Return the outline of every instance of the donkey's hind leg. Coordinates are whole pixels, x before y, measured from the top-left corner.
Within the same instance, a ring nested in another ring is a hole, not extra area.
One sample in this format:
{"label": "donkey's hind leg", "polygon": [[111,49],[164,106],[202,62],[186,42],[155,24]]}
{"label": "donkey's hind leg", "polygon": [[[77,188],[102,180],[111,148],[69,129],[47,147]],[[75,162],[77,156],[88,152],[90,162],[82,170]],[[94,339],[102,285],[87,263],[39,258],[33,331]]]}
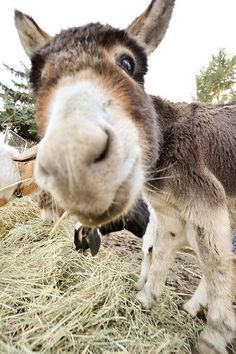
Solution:
{"label": "donkey's hind leg", "polygon": [[208,307],[207,325],[200,336],[198,347],[198,352],[202,354],[215,353],[227,353],[226,346],[234,338],[236,327],[235,317],[232,303],[233,301],[232,287],[233,275],[233,259],[229,218],[227,208],[223,207],[209,211],[208,215],[198,220],[200,222],[195,224],[196,232],[196,237],[199,253],[199,259],[206,282],[206,287]]}
{"label": "donkey's hind leg", "polygon": [[[187,312],[192,316],[194,317],[200,312],[207,307],[208,301],[207,297],[206,280],[204,275],[203,275],[198,285],[198,286],[190,300],[189,300],[183,305],[183,309]],[[192,223],[187,223],[186,228],[186,235],[188,242],[190,246],[195,252],[198,258],[199,259],[200,259],[198,246],[196,237],[197,233],[193,227]]]}
{"label": "donkey's hind leg", "polygon": [[202,309],[207,307],[208,301],[207,303],[207,298],[206,281],[204,276],[202,276],[198,286],[190,300],[186,302],[183,306],[183,309],[187,312],[193,317],[197,316],[198,313],[201,312]]}

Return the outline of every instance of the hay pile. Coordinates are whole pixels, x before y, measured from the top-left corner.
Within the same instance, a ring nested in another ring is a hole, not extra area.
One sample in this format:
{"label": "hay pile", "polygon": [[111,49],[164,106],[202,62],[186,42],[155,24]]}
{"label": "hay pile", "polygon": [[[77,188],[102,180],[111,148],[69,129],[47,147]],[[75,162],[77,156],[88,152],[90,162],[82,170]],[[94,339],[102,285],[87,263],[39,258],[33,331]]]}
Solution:
{"label": "hay pile", "polygon": [[0,210],[0,353],[136,353],[182,353],[190,353],[190,345],[194,342],[202,326],[200,322],[193,320],[180,309],[181,299],[167,288],[162,298],[152,310],[148,311],[143,310],[135,299],[134,283],[137,277],[137,268],[124,261],[113,251],[102,247],[97,257],[93,258],[89,254],[83,255],[76,252],[73,248],[71,226],[65,222],[54,236],[48,236],[50,229],[38,218],[36,208],[32,202],[23,200]]}

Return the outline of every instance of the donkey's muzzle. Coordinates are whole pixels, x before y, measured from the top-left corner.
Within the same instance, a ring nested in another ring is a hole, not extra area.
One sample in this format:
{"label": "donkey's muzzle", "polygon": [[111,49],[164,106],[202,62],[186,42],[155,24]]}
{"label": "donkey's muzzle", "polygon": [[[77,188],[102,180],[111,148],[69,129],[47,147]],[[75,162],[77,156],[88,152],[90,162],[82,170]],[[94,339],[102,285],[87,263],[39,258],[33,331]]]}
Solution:
{"label": "donkey's muzzle", "polygon": [[[109,130],[98,127],[87,126],[86,132],[82,127],[75,136],[75,141],[71,141],[70,138],[54,137],[41,142],[39,149],[36,164],[35,175],[38,185],[43,189],[51,193],[62,208],[75,215],[84,223],[88,226],[96,226],[97,222],[97,216],[105,215],[112,204],[119,184],[115,181],[117,174],[117,159],[113,156],[114,144],[114,137]],[[103,217],[98,222],[103,224]],[[61,145],[56,142],[61,141]]]}

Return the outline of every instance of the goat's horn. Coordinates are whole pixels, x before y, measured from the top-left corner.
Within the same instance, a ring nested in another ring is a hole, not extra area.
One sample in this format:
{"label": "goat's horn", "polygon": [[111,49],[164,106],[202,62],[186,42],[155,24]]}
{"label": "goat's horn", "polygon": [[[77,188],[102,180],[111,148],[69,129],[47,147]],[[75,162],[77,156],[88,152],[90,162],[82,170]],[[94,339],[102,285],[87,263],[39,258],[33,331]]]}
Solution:
{"label": "goat's horn", "polygon": [[36,158],[38,145],[36,145],[28,149],[21,154],[13,157],[13,160],[17,162],[25,162],[33,160],[37,159]]}

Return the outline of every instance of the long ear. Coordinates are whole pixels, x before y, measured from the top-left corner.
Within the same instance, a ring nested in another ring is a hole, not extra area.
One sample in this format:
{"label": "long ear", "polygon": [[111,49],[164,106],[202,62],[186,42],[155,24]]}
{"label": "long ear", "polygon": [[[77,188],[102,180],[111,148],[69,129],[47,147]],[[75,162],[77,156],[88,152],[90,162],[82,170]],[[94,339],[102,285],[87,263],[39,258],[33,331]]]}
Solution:
{"label": "long ear", "polygon": [[37,155],[37,151],[38,145],[36,145],[28,149],[21,154],[13,157],[13,160],[19,162],[25,162],[33,160],[35,160]]}
{"label": "long ear", "polygon": [[31,58],[37,49],[44,45],[46,43],[50,40],[51,36],[41,29],[37,24],[30,16],[26,15],[21,12],[17,10],[15,10],[15,25],[22,44],[25,51],[27,55]]}
{"label": "long ear", "polygon": [[167,30],[172,13],[174,6],[175,0],[152,0],[151,4],[148,7],[140,16],[135,19],[127,29],[128,33],[129,33],[138,40],[139,43],[143,45],[146,53],[149,54],[157,47],[163,38]]}

